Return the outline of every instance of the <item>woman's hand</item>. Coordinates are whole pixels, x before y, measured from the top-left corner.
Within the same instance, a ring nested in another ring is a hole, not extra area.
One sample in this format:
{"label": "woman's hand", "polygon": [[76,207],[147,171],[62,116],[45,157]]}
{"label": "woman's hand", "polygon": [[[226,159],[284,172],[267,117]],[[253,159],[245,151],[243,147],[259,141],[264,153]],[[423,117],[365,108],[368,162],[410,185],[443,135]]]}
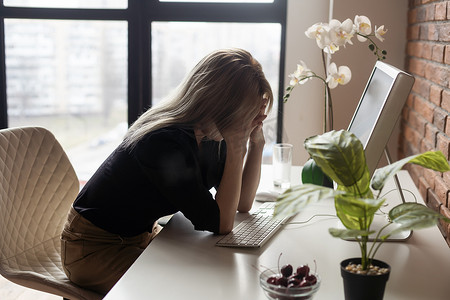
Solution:
{"label": "woman's hand", "polygon": [[265,139],[263,133],[262,127],[263,125],[263,121],[268,117],[265,113],[267,104],[266,100],[263,105],[261,107],[259,113],[254,119],[252,122],[252,126],[254,127],[250,135],[250,143],[258,145],[264,145],[265,143]]}

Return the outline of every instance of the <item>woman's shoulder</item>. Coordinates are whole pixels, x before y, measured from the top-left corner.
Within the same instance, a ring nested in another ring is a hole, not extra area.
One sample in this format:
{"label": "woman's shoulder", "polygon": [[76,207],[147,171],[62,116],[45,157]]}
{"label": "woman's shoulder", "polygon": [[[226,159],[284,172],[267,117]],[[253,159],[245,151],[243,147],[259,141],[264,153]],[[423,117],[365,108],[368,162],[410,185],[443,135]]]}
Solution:
{"label": "woman's shoulder", "polygon": [[170,126],[155,130],[146,134],[141,140],[138,144],[149,146],[168,145],[177,145],[184,146],[193,144],[196,140],[195,139],[195,135],[193,129],[184,127],[174,126]]}

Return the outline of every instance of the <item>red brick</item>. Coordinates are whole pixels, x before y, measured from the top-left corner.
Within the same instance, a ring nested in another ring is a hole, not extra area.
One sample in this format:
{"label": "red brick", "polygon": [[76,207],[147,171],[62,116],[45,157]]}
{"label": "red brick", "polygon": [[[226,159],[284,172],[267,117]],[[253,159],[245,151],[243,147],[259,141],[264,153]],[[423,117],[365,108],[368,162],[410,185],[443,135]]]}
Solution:
{"label": "red brick", "polygon": [[431,5],[426,6],[426,19],[427,21],[431,21],[434,20],[435,16],[435,4],[431,4]]}
{"label": "red brick", "polygon": [[[448,187],[449,185],[450,187],[450,171],[446,171],[448,172],[443,173],[443,177],[444,181]],[[449,209],[450,207],[450,202],[449,204]]]}
{"label": "red brick", "polygon": [[447,2],[439,2],[441,3],[436,3],[435,8],[435,12],[434,16],[435,20],[445,20],[447,16]]}
{"label": "red brick", "polygon": [[440,131],[444,132],[448,115],[448,112],[439,107],[436,107],[434,111],[433,122],[433,123],[438,129]]}
{"label": "red brick", "polygon": [[428,24],[427,27],[427,39],[431,41],[436,41],[440,40],[439,34],[440,32],[440,26],[435,24]]}
{"label": "red brick", "polygon": [[446,45],[445,47],[444,62],[445,64],[450,65],[450,45]]}
{"label": "red brick", "polygon": [[447,118],[445,133],[450,136],[450,120],[448,119]]}
{"label": "red brick", "polygon": [[423,118],[421,114],[413,110],[410,110],[409,113],[407,120],[410,126],[416,129],[420,135],[424,136],[425,134],[426,127],[427,121]]}
{"label": "red brick", "polygon": [[444,66],[439,64],[432,63],[428,63],[425,68],[425,78],[426,78],[434,82],[443,86],[449,86],[450,74],[450,68]]}
{"label": "red brick", "polygon": [[422,6],[415,8],[416,11],[415,16],[415,21],[418,22],[422,22],[426,21],[426,7]]}
{"label": "red brick", "polygon": [[436,149],[442,152],[447,159],[448,160],[450,160],[450,138],[446,135],[442,133],[438,133],[437,136],[437,140]]}
{"label": "red brick", "polygon": [[440,106],[445,110],[450,113],[450,90],[443,90],[442,95],[441,105]]}
{"label": "red brick", "polygon": [[[427,81],[419,77],[416,77],[415,80],[412,90],[412,91],[416,93],[424,98],[428,98],[429,96],[429,92],[431,84]],[[414,103],[417,102],[416,97],[414,99]]]}
{"label": "red brick", "polygon": [[436,85],[431,85],[430,90],[430,94],[429,98],[431,102],[438,106],[441,106],[443,90],[440,86]]}
{"label": "red brick", "polygon": [[403,131],[406,140],[411,144],[417,147],[420,146],[420,143],[422,139],[422,135],[417,131],[411,127],[409,126],[405,126],[404,131],[404,133]]}
{"label": "red brick", "polygon": [[410,25],[408,28],[408,40],[415,40],[419,39],[420,33],[420,26],[418,25]]}
{"label": "red brick", "polygon": [[425,139],[428,143],[432,144],[433,148],[435,148],[437,139],[437,133],[439,132],[435,125],[434,125],[431,123],[427,123],[425,127],[425,133],[424,137]]}
{"label": "red brick", "polygon": [[434,191],[430,189],[428,189],[427,194],[427,206],[433,209],[434,211],[439,212],[442,205]]}
{"label": "red brick", "polygon": [[409,24],[413,24],[417,22],[417,9],[410,9],[408,12],[408,22]]}
{"label": "red brick", "polygon": [[419,152],[422,153],[429,151],[434,151],[435,149],[434,145],[433,145],[428,141],[424,139],[422,139],[420,143],[420,148]]}
{"label": "red brick", "polygon": [[447,20],[450,20],[450,2],[447,2]]}
{"label": "red brick", "polygon": [[432,60],[437,62],[442,63],[444,62],[444,52],[445,46],[441,44],[437,44],[432,46]]}
{"label": "red brick", "polygon": [[443,206],[448,207],[448,199],[449,189],[442,178],[440,176],[436,176],[438,177],[435,177],[435,188],[434,190],[438,199],[443,205]]}
{"label": "red brick", "polygon": [[412,57],[409,61],[409,68],[411,72],[417,75],[424,77],[425,75],[425,71],[427,64],[428,63],[424,60],[413,58]]}
{"label": "red brick", "polygon": [[428,101],[427,101],[420,97],[416,97],[414,103],[414,110],[420,113],[428,122],[433,123],[434,111],[435,105]]}
{"label": "red brick", "polygon": [[422,47],[423,47],[421,54],[421,57],[430,60],[432,57],[432,44],[428,43],[422,43]]}
{"label": "red brick", "polygon": [[414,100],[415,96],[414,95],[410,93],[408,96],[406,103],[405,107],[406,106],[412,108],[414,107]]}
{"label": "red brick", "polygon": [[424,168],[423,173],[424,176],[423,176],[428,183],[429,187],[434,190],[435,188],[435,177],[441,176],[440,175],[440,173],[436,171],[430,169]]}
{"label": "red brick", "polygon": [[449,42],[450,40],[450,24],[446,23],[444,24],[440,24],[435,27],[437,27],[436,29],[438,32],[438,40],[442,42]]}

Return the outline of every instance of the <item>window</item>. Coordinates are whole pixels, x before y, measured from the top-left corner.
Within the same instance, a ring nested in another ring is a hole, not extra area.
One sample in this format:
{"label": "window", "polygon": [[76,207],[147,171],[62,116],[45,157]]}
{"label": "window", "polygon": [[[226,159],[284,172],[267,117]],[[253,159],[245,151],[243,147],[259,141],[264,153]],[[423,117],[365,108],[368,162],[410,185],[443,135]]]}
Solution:
{"label": "window", "polygon": [[[0,5],[0,64],[5,65],[0,74],[0,128],[31,125],[39,125],[51,130],[66,150],[81,180],[87,180],[109,154],[121,141],[129,125],[144,111],[164,97],[175,87],[199,59],[214,49],[228,47],[239,47],[249,50],[261,63],[274,91],[274,95],[281,98],[283,84],[280,76],[283,72],[286,0],[266,1],[195,1],[121,0],[70,0],[60,1],[4,0]],[[276,104],[265,124],[265,133],[268,144],[274,143],[281,135],[281,111]]]}

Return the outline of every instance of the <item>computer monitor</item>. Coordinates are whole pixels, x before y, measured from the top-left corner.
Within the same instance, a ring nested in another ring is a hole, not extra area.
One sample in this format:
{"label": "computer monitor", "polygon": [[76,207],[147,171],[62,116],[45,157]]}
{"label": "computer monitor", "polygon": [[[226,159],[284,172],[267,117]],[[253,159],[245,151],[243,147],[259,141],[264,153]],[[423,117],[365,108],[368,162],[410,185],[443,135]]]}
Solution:
{"label": "computer monitor", "polygon": [[383,62],[377,61],[372,71],[361,98],[349,125],[348,130],[357,136],[361,141],[365,150],[366,160],[371,176],[376,168],[403,108],[414,82],[414,77],[400,70],[393,66]]}

